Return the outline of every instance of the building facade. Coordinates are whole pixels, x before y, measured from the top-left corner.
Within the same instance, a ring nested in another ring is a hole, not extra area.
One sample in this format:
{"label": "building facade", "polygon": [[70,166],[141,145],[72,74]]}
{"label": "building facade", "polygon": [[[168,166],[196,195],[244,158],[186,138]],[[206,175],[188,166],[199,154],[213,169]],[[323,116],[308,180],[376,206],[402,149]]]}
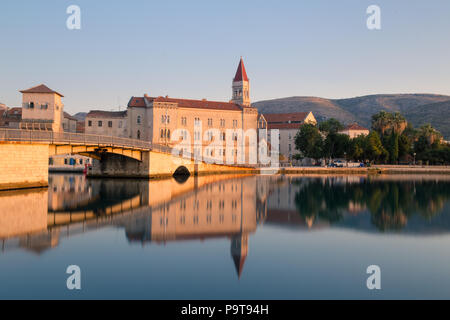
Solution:
{"label": "building facade", "polygon": [[127,122],[128,124],[127,115],[127,111],[117,111],[119,112],[107,111],[94,110],[89,112],[86,116],[84,126],[84,133],[89,134],[104,135],[120,137],[128,137]]}
{"label": "building facade", "polygon": [[62,125],[63,127],[63,131],[66,132],[76,133],[77,131],[77,119],[72,116],[66,112],[63,112],[63,121]]}
{"label": "building facade", "polygon": [[20,129],[37,130],[43,130],[57,132],[62,132],[63,130],[62,124],[63,120],[64,106],[61,99],[63,95],[49,88],[46,85],[42,84],[31,88],[19,91],[22,93],[22,117],[20,125]]}
{"label": "building facade", "polygon": [[[228,102],[221,102],[204,100],[195,100],[172,98],[167,96],[151,97],[147,95],[140,97],[131,97],[128,106],[128,138],[141,139],[157,144],[172,146],[180,144],[199,147],[198,149],[189,147],[183,148],[183,152],[197,154],[202,151],[202,156],[223,159],[230,157],[236,158],[239,151],[248,159],[248,147],[251,142],[249,137],[240,138],[233,132],[231,137],[227,138],[227,133],[233,131],[240,131],[245,132],[251,128],[257,134],[258,122],[258,112],[256,108],[252,107],[250,102],[249,81],[242,58],[241,57],[232,85],[232,99]],[[233,140],[233,148],[225,148],[227,139]],[[212,148],[207,148],[214,141],[224,147]],[[177,136],[173,135],[178,128]]]}
{"label": "building facade", "polygon": [[356,123],[349,125],[343,130],[338,133],[349,135],[348,136],[352,139],[361,135],[365,136],[369,135],[370,132],[369,129],[365,128],[361,126]]}
{"label": "building facade", "polygon": [[273,114],[263,114],[269,130],[268,138],[271,142],[270,130],[275,129],[279,130],[279,145],[280,161],[284,162],[292,160],[295,154],[299,153],[295,146],[295,137],[301,125],[308,123],[316,126],[317,122],[312,112],[301,112],[297,113]]}

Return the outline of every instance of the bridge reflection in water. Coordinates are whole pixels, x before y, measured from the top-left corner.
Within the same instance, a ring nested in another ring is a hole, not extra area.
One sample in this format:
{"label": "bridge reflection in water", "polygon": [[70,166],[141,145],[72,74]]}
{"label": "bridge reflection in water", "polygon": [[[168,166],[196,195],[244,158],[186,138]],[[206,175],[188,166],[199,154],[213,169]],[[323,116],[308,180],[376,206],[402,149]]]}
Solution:
{"label": "bridge reflection in water", "polygon": [[50,175],[48,190],[38,190],[16,193],[12,192],[3,194],[4,199],[0,199],[0,237],[3,251],[22,248],[39,253],[58,245],[63,238],[109,226],[124,228],[127,239],[132,242],[165,244],[170,241],[192,240],[225,237],[230,239],[230,249],[239,277],[242,271],[248,248],[248,237],[266,217],[266,201],[268,182],[263,183],[254,176],[228,175],[192,177],[181,183],[174,179],[154,181],[144,180],[121,180],[87,179],[81,175]]}
{"label": "bridge reflection in water", "polygon": [[23,248],[38,254],[57,246],[64,238],[110,226],[124,229],[126,237],[130,243],[153,243],[163,245],[169,242],[218,238],[230,238],[230,251],[236,267],[237,275],[241,275],[248,252],[248,239],[262,223],[276,227],[298,230],[320,230],[330,228],[355,229],[359,231],[382,235],[389,231],[405,236],[447,234],[450,230],[450,176],[423,175],[419,176],[325,176],[315,175],[298,177],[294,176],[272,176],[228,175],[189,177],[185,182],[173,179],[153,181],[143,180],[122,180],[88,179],[80,175],[50,175],[48,189],[0,192],[0,239],[3,252]]}

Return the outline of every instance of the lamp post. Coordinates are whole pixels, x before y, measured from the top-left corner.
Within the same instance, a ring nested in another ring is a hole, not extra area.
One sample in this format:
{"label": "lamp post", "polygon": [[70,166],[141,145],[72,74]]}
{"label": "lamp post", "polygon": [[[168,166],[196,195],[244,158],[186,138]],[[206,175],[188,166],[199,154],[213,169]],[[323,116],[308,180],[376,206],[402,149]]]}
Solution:
{"label": "lamp post", "polygon": [[413,153],[414,157],[414,162],[413,160],[414,167],[416,164],[416,160],[415,162],[416,154],[415,152]]}

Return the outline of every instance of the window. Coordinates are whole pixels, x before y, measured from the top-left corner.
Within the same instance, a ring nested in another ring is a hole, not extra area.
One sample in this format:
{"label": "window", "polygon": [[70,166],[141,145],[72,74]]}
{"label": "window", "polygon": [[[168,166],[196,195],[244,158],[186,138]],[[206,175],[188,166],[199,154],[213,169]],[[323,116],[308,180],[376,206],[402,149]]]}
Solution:
{"label": "window", "polygon": [[141,137],[141,133],[139,129],[137,132],[137,139],[140,139]]}
{"label": "window", "polygon": [[48,109],[48,104],[41,104],[41,109]]}
{"label": "window", "polygon": [[233,120],[233,128],[236,128],[238,125],[238,120]]}
{"label": "window", "polygon": [[119,121],[118,126],[120,128],[122,128],[123,123],[121,122],[123,121]]}
{"label": "window", "polygon": [[187,124],[187,120],[186,117],[182,117],[181,119],[181,123],[182,125],[186,125]]}
{"label": "window", "polygon": [[170,129],[168,129],[167,132],[167,138],[170,139]]}
{"label": "window", "polygon": [[102,121],[98,121],[98,127],[102,127]]}
{"label": "window", "polygon": [[167,122],[166,120],[167,125],[168,124],[170,123],[170,117],[168,114],[166,117]]}
{"label": "window", "polygon": [[291,152],[292,151],[291,144],[288,145],[289,152]]}
{"label": "window", "polygon": [[161,131],[160,138],[164,138],[164,131],[162,128]]}
{"label": "window", "polygon": [[208,118],[208,125],[210,128],[213,124],[213,119],[212,118]]}
{"label": "window", "polygon": [[137,124],[141,124],[141,116],[137,116]]}
{"label": "window", "polygon": [[225,119],[221,119],[220,121],[220,125],[221,127],[225,127]]}
{"label": "window", "polygon": [[32,109],[34,108],[34,102],[30,102],[29,104],[29,108]]}
{"label": "window", "polygon": [[111,128],[112,128],[113,124],[113,122],[112,121],[108,121],[108,127]]}
{"label": "window", "polygon": [[90,119],[88,122],[88,126],[91,127],[92,126],[92,122]]}

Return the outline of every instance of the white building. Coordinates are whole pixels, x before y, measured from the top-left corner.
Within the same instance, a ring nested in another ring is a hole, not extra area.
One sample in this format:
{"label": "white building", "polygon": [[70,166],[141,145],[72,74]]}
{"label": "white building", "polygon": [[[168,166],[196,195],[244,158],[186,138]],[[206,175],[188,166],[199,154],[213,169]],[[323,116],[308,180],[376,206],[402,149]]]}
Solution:
{"label": "white building", "polygon": [[268,134],[268,141],[271,142],[271,129],[279,129],[279,145],[280,161],[283,162],[292,160],[293,156],[300,152],[295,147],[295,137],[301,125],[308,123],[316,126],[317,122],[312,112],[301,112],[297,113],[271,114],[263,114],[267,122]]}

